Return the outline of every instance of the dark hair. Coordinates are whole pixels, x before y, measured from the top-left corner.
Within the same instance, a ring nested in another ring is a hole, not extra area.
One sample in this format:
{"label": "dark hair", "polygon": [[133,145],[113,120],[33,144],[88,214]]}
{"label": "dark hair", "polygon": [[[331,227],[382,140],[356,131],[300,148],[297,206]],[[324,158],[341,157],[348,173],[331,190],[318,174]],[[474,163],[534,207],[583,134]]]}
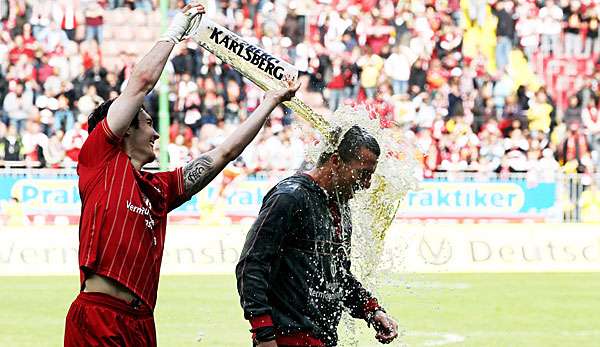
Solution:
{"label": "dark hair", "polygon": [[363,128],[357,125],[354,125],[344,134],[342,139],[335,152],[326,152],[321,155],[317,163],[319,167],[329,160],[334,153],[337,153],[343,162],[347,163],[353,160],[359,160],[359,152],[361,148],[365,148],[377,156],[379,156],[381,151],[377,140]]}
{"label": "dark hair", "polygon": [[[91,133],[96,126],[107,116],[109,109],[115,99],[111,99],[104,102],[97,107],[88,117],[88,133]],[[132,120],[130,126],[133,126],[135,128],[139,128],[139,120],[137,114]],[[141,109],[146,110],[142,105]]]}

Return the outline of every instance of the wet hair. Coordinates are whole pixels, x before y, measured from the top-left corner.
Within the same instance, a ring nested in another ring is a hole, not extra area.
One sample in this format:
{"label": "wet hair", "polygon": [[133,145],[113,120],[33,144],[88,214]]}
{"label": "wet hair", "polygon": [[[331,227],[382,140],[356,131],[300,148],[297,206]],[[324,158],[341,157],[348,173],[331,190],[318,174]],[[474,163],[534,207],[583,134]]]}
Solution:
{"label": "wet hair", "polygon": [[[88,133],[91,133],[96,126],[107,116],[109,109],[115,99],[111,99],[104,102],[97,107],[88,117]],[[139,128],[139,120],[137,114],[132,120],[130,126],[133,126],[135,128]],[[147,112],[142,105],[141,109]]]}
{"label": "wet hair", "polygon": [[377,156],[379,156],[381,151],[377,140],[363,128],[357,125],[354,125],[344,134],[342,139],[335,152],[326,152],[321,155],[317,163],[318,166],[321,166],[329,160],[334,153],[337,153],[341,160],[345,163],[347,163],[353,160],[359,160],[359,153],[362,148],[365,148]]}

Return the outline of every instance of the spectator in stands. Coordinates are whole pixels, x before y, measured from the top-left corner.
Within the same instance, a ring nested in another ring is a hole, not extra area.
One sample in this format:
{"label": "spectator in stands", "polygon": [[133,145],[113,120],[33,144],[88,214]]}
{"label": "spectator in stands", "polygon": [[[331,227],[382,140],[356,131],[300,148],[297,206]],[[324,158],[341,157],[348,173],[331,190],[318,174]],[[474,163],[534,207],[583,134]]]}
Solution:
{"label": "spectator in stands", "polygon": [[560,41],[560,35],[562,31],[562,27],[563,13],[561,8],[555,4],[555,0],[546,0],[543,7],[539,11],[538,17],[540,21],[541,45],[541,52],[546,56],[550,55],[550,51],[555,56],[560,56],[562,51]]}
{"label": "spectator in stands", "polygon": [[[304,32],[305,26],[305,16],[297,13],[296,9],[290,8],[287,14],[283,25],[281,31],[282,36],[287,37],[290,39],[293,45],[296,45],[304,41],[305,36]],[[253,0],[249,8],[254,8],[256,5]],[[330,26],[333,28],[336,26]]]}
{"label": "spectator in stands", "polygon": [[191,75],[189,73],[185,73],[181,76],[181,80],[178,84],[178,98],[181,100],[185,100],[186,97],[192,93],[196,92],[198,89],[198,85],[192,79]]}
{"label": "spectator in stands", "polygon": [[60,4],[61,14],[60,25],[61,29],[65,32],[69,40],[74,41],[76,37],[76,29],[78,24],[77,19],[76,5],[74,0],[70,0],[68,1],[64,1]]}
{"label": "spectator in stands", "polygon": [[20,34],[14,38],[14,45],[12,49],[8,52],[8,62],[13,65],[16,64],[21,55],[26,55],[31,58],[33,58],[33,56],[34,52],[26,50],[24,46],[23,38]]}
{"label": "spectator in stands", "polygon": [[185,140],[184,135],[178,134],[175,138],[174,142],[169,144],[168,149],[169,159],[169,163],[172,168],[179,167],[185,164],[191,159],[190,152],[189,148],[184,144]]}
{"label": "spectator in stands", "polygon": [[559,174],[560,164],[556,160],[554,156],[554,152],[549,148],[542,149],[542,156],[536,166],[539,173],[538,176],[538,180],[541,182],[555,182],[556,178]]}
{"label": "spectator in stands", "polygon": [[[497,68],[502,71],[509,62],[509,55],[512,48],[512,43],[514,39],[515,31],[515,22],[512,4],[508,1],[501,0],[496,3],[492,10],[494,14],[498,19],[497,23],[496,32],[497,42],[495,55]],[[470,1],[472,7],[474,3],[479,3],[475,1]]]}
{"label": "spectator in stands", "polygon": [[45,55],[41,57],[39,64],[35,67],[36,81],[37,83],[42,85],[45,83],[49,76],[50,76],[54,73],[54,69],[49,63],[49,56]]}
{"label": "spectator in stands", "polygon": [[500,164],[504,155],[505,151],[504,145],[500,140],[498,134],[487,131],[484,131],[480,136],[481,141],[480,144],[480,156],[486,158],[486,164],[490,169],[495,170]]}
{"label": "spectator in stands", "polygon": [[579,107],[584,107],[589,104],[589,101],[592,100],[597,104],[600,100],[598,93],[597,81],[593,82],[592,78],[586,77],[584,80],[584,84],[581,89],[577,91],[576,95]]}
{"label": "spectator in stands", "polygon": [[72,128],[65,132],[62,141],[62,145],[65,151],[65,155],[73,162],[78,162],[79,153],[84,143],[88,136],[88,132],[82,128],[82,123],[78,121],[74,123]]}
{"label": "spectator in stands", "polygon": [[500,71],[498,81],[494,84],[493,91],[494,105],[496,109],[496,114],[503,114],[506,100],[513,92],[513,86],[514,84],[509,74],[503,72],[505,71]]}
{"label": "spectator in stands", "polygon": [[331,78],[327,86],[329,94],[328,99],[328,104],[330,111],[335,112],[342,103],[343,102],[347,79],[351,78],[352,73],[348,67],[344,64],[343,58],[339,57],[335,57],[332,62],[332,67]]}
{"label": "spectator in stands", "polygon": [[584,26],[586,29],[586,35],[585,40],[584,51],[583,56],[587,58],[593,55],[597,55],[600,51],[599,24],[599,9],[596,4],[596,6],[588,6],[583,16]]}
{"label": "spectator in stands", "polygon": [[578,123],[573,123],[569,125],[567,136],[559,146],[559,161],[562,166],[565,166],[565,171],[573,173],[581,173],[585,172],[586,166],[591,161],[591,155],[589,151],[589,144],[586,138],[583,134]]}
{"label": "spectator in stands", "polygon": [[25,84],[21,81],[16,81],[18,82],[11,83],[9,88],[11,90],[4,99],[3,106],[4,112],[5,112],[10,123],[16,127],[16,131],[20,133],[24,126],[24,124],[33,108],[33,93],[25,88]]}
{"label": "spectator in stands", "polygon": [[104,94],[108,91],[108,96],[104,99],[112,99],[116,97],[120,91],[121,90],[119,85],[118,82],[116,74],[112,72],[108,72],[106,76],[105,83],[103,83],[101,87],[105,88]]}
{"label": "spectator in stands", "polygon": [[523,50],[531,66],[533,67],[533,63],[534,55],[539,45],[539,33],[540,23],[533,8],[527,11],[527,12],[525,17],[519,19],[516,25],[516,31],[519,37],[519,43]]}
{"label": "spectator in stands", "polygon": [[568,106],[564,113],[563,120],[565,124],[569,127],[572,123],[576,123],[581,125],[582,121],[582,109],[579,102],[577,96],[573,95],[568,100]]}
{"label": "spectator in stands", "polygon": [[69,40],[66,34],[59,26],[54,20],[51,20],[48,26],[41,30],[37,36],[36,35],[36,40],[40,43],[42,47],[45,52],[50,53],[54,51],[60,45],[65,46]]}
{"label": "spectator in stands", "polygon": [[447,117],[461,117],[465,114],[464,111],[464,106],[463,101],[462,94],[459,88],[459,84],[457,78],[452,78],[449,83],[448,104]]}
{"label": "spectator in stands", "polygon": [[437,112],[434,106],[432,105],[430,95],[426,92],[422,92],[413,102],[415,105],[417,113],[416,114],[415,125],[419,128],[426,128],[431,129],[435,120]]}
{"label": "spectator in stands", "polygon": [[367,99],[373,99],[375,96],[379,79],[384,63],[383,59],[378,55],[373,52],[373,49],[367,46],[365,51],[365,55],[360,58],[357,63],[362,70],[360,76],[360,84],[366,95]]}
{"label": "spectator in stands", "polygon": [[583,27],[582,16],[580,12],[581,4],[579,0],[570,1],[570,4],[564,11],[567,21],[564,31],[565,39],[565,57],[579,57],[582,53],[582,43],[580,31]]}
{"label": "spectator in stands", "polygon": [[441,28],[442,32],[439,40],[439,53],[440,57],[444,57],[448,55],[453,52],[457,51],[460,46],[462,42],[462,32],[460,28],[452,25],[448,25]]}
{"label": "spectator in stands", "polygon": [[384,67],[385,73],[391,81],[394,95],[404,94],[408,92],[411,67],[414,62],[417,58],[416,56],[409,47],[402,45],[396,45],[392,50],[392,54],[385,60]]}
{"label": "spectator in stands", "polygon": [[46,163],[46,158],[48,155],[48,136],[42,132],[41,125],[38,121],[30,120],[26,124],[25,129],[22,134],[22,138],[24,159],[28,162],[28,165],[32,165],[34,167],[45,167]]}
{"label": "spectator in stands", "polygon": [[426,71],[427,67],[423,58],[420,59],[417,59],[411,68],[410,72],[409,81],[409,93],[412,95],[416,95],[421,92],[425,91],[425,87],[427,79],[427,73]]}
{"label": "spectator in stands", "polygon": [[513,120],[518,120],[525,125],[527,120],[515,94],[511,94],[506,97],[505,103],[501,117],[501,123],[500,128],[506,127],[502,124],[508,124],[513,122]]}
{"label": "spectator in stands", "polygon": [[94,90],[102,99],[107,99],[110,92],[110,85],[107,79],[108,72],[105,68],[100,65],[100,56],[96,56],[92,58],[92,67],[86,70],[84,76],[84,81],[83,81],[85,85],[92,85],[95,87]]}
{"label": "spectator in stands", "polygon": [[594,161],[596,167],[600,166],[600,112],[594,100],[590,100],[587,107],[584,108],[582,112],[582,122],[584,129],[586,129],[588,138]]}
{"label": "spectator in stands", "polygon": [[120,87],[124,82],[128,80],[133,70],[135,63],[135,56],[131,53],[127,53],[123,51],[119,54],[121,61],[120,65],[121,67],[119,71],[117,76],[118,78],[117,85]]}
{"label": "spectator in stands", "polygon": [[85,90],[85,94],[77,101],[77,106],[81,114],[85,115],[89,115],[94,109],[105,100],[97,94],[96,88],[94,84],[90,84]]}
{"label": "spectator in stands", "polygon": [[42,89],[50,95],[54,97],[60,92],[60,89],[63,82],[59,75],[59,68],[50,65],[50,75],[48,76],[43,84]]}
{"label": "spectator in stands", "polygon": [[598,189],[596,181],[592,181],[588,188],[582,193],[579,202],[581,209],[581,221],[585,223],[596,223],[600,222],[600,193]]}
{"label": "spectator in stands", "polygon": [[538,132],[549,133],[550,129],[552,106],[548,102],[547,97],[544,91],[540,90],[535,94],[535,98],[531,100],[527,114],[528,119],[529,123],[529,129],[533,132]]}
{"label": "spectator in stands", "polygon": [[86,39],[87,40],[95,40],[99,44],[101,44],[103,40],[103,35],[104,11],[102,7],[98,1],[92,1],[88,3],[88,6],[85,10]]}
{"label": "spectator in stands", "polygon": [[172,58],[171,62],[173,66],[175,77],[178,78],[185,73],[192,74],[194,65],[193,57],[188,50],[188,48],[184,46],[178,46],[176,50],[176,55]]}
{"label": "spectator in stands", "polygon": [[22,155],[23,148],[22,139],[20,134],[15,126],[9,125],[4,136],[0,137],[0,155],[2,160],[7,161],[19,161],[23,160],[23,153]]}
{"label": "spectator in stands", "polygon": [[64,147],[62,142],[64,137],[64,132],[61,130],[57,130],[49,137],[48,144],[48,149],[46,161],[48,167],[55,168],[59,168],[64,165],[64,161],[66,156],[66,151]]}

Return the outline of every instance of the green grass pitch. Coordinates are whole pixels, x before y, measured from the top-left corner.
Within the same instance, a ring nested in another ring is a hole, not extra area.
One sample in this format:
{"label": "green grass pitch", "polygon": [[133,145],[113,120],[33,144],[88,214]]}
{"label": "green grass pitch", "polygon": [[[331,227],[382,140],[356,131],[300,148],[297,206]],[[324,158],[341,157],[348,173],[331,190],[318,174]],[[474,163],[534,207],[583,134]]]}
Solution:
{"label": "green grass pitch", "polygon": [[[398,320],[405,333],[397,345],[414,346],[540,347],[561,346],[600,346],[600,273],[524,273],[520,274],[415,274],[392,277],[391,284],[382,288],[379,293],[389,312]],[[159,346],[196,346],[225,347],[250,346],[248,325],[242,318],[233,276],[162,276],[156,315]],[[74,277],[1,277],[0,282],[1,303],[0,314],[0,346],[61,346],[65,315],[78,287],[78,279]],[[359,337],[359,346],[378,346],[369,331]],[[204,335],[201,342],[196,341],[200,332]]]}

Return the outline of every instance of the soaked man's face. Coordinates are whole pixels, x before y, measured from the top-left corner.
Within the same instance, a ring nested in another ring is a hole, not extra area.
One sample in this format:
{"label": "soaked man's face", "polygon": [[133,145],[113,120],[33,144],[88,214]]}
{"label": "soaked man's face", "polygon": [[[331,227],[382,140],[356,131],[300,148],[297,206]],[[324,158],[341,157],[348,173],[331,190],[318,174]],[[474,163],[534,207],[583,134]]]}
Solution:
{"label": "soaked man's face", "polygon": [[346,163],[340,160],[337,175],[336,183],[338,191],[344,199],[351,199],[356,191],[367,189],[370,187],[372,176],[376,169],[378,156],[366,148],[362,147],[360,150],[357,158]]}

